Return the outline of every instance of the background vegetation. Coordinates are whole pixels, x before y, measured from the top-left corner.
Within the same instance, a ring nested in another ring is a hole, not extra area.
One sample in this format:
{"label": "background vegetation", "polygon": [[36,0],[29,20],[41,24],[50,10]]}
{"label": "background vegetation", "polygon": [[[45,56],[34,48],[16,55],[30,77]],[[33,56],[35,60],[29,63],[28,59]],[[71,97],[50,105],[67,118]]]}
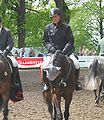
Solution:
{"label": "background vegetation", "polygon": [[75,46],[76,50],[78,50],[80,46],[84,45],[91,50],[94,46],[97,50],[99,47],[99,43],[98,45],[99,40],[103,38],[104,36],[104,0],[56,0],[1,0],[0,3],[0,14],[2,15],[3,21],[4,26],[9,27],[12,33],[13,39],[15,44],[16,45],[14,46],[19,48],[32,46],[33,47],[42,47],[42,40],[43,30],[46,24],[50,23],[49,12],[52,7],[59,7],[63,13],[63,21],[70,25],[74,34],[75,42]]}

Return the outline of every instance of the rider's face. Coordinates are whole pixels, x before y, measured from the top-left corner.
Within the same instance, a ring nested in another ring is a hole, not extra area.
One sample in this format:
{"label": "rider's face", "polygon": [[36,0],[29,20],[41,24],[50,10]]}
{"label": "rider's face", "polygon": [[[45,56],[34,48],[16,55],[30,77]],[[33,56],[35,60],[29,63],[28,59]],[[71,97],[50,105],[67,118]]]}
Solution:
{"label": "rider's face", "polygon": [[60,20],[61,19],[59,15],[56,15],[51,17],[53,23],[58,24],[58,23]]}

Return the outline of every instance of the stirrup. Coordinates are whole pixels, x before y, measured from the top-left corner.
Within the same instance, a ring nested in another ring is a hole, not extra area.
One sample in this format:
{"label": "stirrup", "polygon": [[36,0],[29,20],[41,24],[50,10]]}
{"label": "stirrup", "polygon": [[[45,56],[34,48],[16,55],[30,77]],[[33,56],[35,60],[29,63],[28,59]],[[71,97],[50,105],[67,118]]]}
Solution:
{"label": "stirrup", "polygon": [[45,84],[43,84],[42,87],[42,91],[44,92],[48,91],[49,87]]}
{"label": "stirrup", "polygon": [[67,86],[66,82],[63,81],[62,84],[65,88]]}
{"label": "stirrup", "polygon": [[63,81],[63,78],[59,84],[61,86],[66,87],[67,85],[65,81]]}
{"label": "stirrup", "polygon": [[76,84],[76,90],[82,90],[82,84],[78,81]]}

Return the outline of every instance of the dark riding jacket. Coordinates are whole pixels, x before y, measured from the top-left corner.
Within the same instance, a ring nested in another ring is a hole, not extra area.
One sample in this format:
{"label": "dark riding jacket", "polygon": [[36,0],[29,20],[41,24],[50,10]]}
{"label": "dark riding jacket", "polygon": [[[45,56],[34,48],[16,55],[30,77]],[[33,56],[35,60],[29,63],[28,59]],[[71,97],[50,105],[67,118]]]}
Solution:
{"label": "dark riding jacket", "polygon": [[10,51],[12,50],[13,46],[13,42],[10,32],[10,30],[4,27],[2,27],[0,34],[0,50],[2,51],[6,49]]}
{"label": "dark riding jacket", "polygon": [[69,55],[74,52],[74,39],[70,26],[69,26],[65,24],[60,21],[58,25],[56,25],[53,23],[47,25],[44,30],[43,40],[43,44],[48,51],[49,53],[53,53],[57,50],[61,50],[65,55]]}

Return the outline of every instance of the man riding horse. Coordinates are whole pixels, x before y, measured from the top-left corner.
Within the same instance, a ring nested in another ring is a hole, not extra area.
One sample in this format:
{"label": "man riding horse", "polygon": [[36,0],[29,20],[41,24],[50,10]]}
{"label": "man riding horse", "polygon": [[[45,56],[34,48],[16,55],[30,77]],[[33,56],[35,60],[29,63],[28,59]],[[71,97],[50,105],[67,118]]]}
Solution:
{"label": "man riding horse", "polygon": [[0,50],[5,58],[6,59],[7,59],[9,63],[11,63],[12,68],[11,72],[12,70],[12,82],[11,80],[13,88],[14,88],[16,89],[11,89],[11,94],[12,92],[11,97],[11,99],[15,102],[19,101],[23,99],[22,87],[21,84],[20,77],[18,69],[18,64],[15,58],[10,52],[12,50],[13,46],[13,42],[10,31],[8,28],[3,27],[2,23],[2,19],[0,15]]}
{"label": "man riding horse", "polygon": [[[82,86],[80,82],[78,82],[79,74],[80,67],[79,62],[76,58],[74,54],[73,55],[74,49],[74,39],[70,26],[66,25],[67,24],[62,23],[61,16],[62,14],[59,8],[52,8],[50,12],[50,17],[52,21],[53,22],[47,25],[46,26],[44,30],[43,40],[43,44],[48,51],[48,53],[50,53],[54,54],[56,50],[60,50],[60,52],[68,57],[72,58],[73,61],[75,65],[76,69],[76,90],[81,90],[82,88]],[[48,90],[48,86],[46,81],[47,77],[46,79],[46,73],[43,69],[43,80],[42,87],[43,91],[47,91]],[[67,81],[63,81],[64,85],[66,82]]]}

